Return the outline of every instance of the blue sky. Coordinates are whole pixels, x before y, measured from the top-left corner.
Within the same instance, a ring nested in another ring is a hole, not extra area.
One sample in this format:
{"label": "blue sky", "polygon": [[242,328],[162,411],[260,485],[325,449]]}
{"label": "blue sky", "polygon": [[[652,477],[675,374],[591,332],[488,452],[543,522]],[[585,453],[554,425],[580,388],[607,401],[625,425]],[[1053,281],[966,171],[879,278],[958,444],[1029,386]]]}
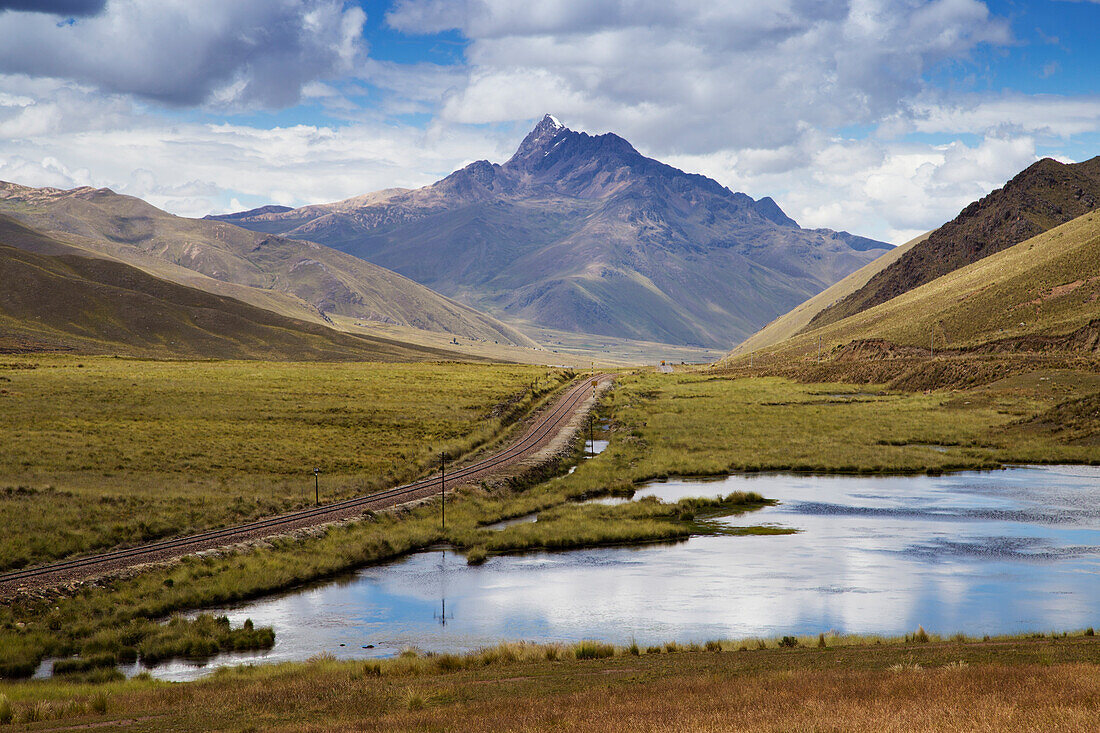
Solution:
{"label": "blue sky", "polygon": [[175,213],[194,216],[275,202],[290,205],[336,200],[387,187],[424,185],[475,159],[504,160],[542,113],[553,112],[574,130],[620,133],[645,153],[757,197],[771,195],[802,225],[844,229],[898,243],[945,220],[1043,155],[1076,162],[1100,154],[1100,43],[1100,2],[939,0],[778,0],[772,3],[659,0],[405,0],[352,3],[334,0],[0,0],[0,179],[36,186],[105,186],[144,198]]}

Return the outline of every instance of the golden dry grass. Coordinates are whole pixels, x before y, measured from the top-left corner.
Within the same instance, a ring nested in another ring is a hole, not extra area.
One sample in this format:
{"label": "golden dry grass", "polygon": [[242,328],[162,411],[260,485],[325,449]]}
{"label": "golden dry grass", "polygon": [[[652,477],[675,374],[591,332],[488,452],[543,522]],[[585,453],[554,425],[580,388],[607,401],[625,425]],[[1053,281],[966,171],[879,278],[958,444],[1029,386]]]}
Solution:
{"label": "golden dry grass", "polygon": [[[36,709],[56,727],[93,722],[122,730],[415,731],[675,731],[1094,731],[1100,723],[1100,646],[1090,637],[968,643],[943,642],[917,646],[868,644],[843,648],[630,655],[620,650],[611,658],[579,660],[565,648],[548,660],[545,647],[509,644],[474,657],[469,665],[442,657],[370,662],[338,662],[325,656],[303,664],[226,671],[196,684],[175,685],[139,680],[97,687],[56,682],[11,684],[7,689],[16,718]],[[105,714],[92,710],[92,695],[106,695]]]}
{"label": "golden dry grass", "polygon": [[526,731],[558,730],[639,733],[647,731],[865,731],[869,733],[927,731],[1093,731],[1100,724],[1097,697],[1100,692],[1100,669],[1091,665],[1064,665],[1056,667],[999,667],[928,670],[901,674],[881,671],[833,672],[794,670],[731,678],[686,676],[629,686],[608,684],[597,677],[591,688],[563,695],[523,697],[522,702],[505,698],[417,711],[400,711],[377,721],[314,722],[281,726],[280,730],[417,730]]}

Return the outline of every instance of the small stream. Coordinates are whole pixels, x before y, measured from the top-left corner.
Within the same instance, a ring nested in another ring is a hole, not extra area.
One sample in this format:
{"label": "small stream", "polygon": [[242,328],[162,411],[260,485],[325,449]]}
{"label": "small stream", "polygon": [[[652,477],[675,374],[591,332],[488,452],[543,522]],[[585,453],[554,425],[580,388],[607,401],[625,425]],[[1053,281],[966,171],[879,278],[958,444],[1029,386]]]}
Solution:
{"label": "small stream", "polygon": [[481,566],[468,566],[461,555],[441,550],[423,552],[310,587],[219,610],[237,626],[247,618],[276,630],[276,647],[264,653],[220,655],[203,665],[179,661],[152,669],[156,677],[179,680],[196,678],[223,664],[300,660],[325,651],[340,658],[391,657],[407,647],[439,652],[463,652],[506,640],[570,642],[593,637],[620,644],[775,636],[824,632],[900,635],[922,626],[935,633],[989,634],[1079,629],[1100,623],[1100,468],[1055,466],[937,476],[875,477],[787,475],[734,475],[718,481],[666,481],[643,486],[635,497],[656,496],[666,500],[752,490],[782,502],[777,506],[723,520],[733,525],[773,524],[802,530],[787,536],[699,536],[679,544],[491,557]]}

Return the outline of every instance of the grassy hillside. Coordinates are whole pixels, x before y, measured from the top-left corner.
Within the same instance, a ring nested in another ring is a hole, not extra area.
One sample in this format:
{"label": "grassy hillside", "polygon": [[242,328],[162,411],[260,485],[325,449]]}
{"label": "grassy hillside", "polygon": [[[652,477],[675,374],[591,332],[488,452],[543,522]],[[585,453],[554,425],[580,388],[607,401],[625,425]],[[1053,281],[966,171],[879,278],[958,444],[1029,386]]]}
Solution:
{"label": "grassy hillside", "polygon": [[365,321],[393,324],[533,347],[531,340],[496,319],[440,295],[398,274],[325,246],[245,230],[227,223],[175,217],[143,201],[104,189],[79,188],[70,191],[31,188],[0,182],[0,214],[6,214],[63,243],[134,265],[160,278],[234,298],[299,319],[325,323],[329,313],[349,316]]}
{"label": "grassy hillside", "polygon": [[745,354],[755,350],[770,347],[792,336],[806,328],[814,317],[822,311],[862,288],[872,277],[895,262],[913,247],[926,239],[930,233],[926,233],[893,249],[767,325],[747,339],[731,352],[732,355]]}
{"label": "grassy hillside", "polygon": [[[453,358],[457,355],[442,349],[413,346],[392,340],[345,334],[323,325],[290,318],[238,301],[156,278],[143,271],[120,262],[65,253],[75,250],[0,216],[0,317],[0,351],[70,351],[198,358],[257,358],[303,360],[365,360],[398,361]],[[41,254],[5,245],[11,238],[57,254]]]}
{"label": "grassy hillside", "polygon": [[[927,359],[934,335],[937,354],[973,353],[1051,352],[1096,354],[1100,309],[1100,212],[1092,212],[1015,246],[950,273],[876,307],[806,333],[800,334],[762,352],[782,357],[816,357],[819,348],[831,358],[923,355]],[[744,359],[743,355],[727,357],[726,365]]]}
{"label": "grassy hillside", "polygon": [[1064,164],[1049,158],[1040,160],[1017,175],[1002,188],[967,206],[956,218],[931,233],[927,240],[872,277],[867,284],[838,303],[825,309],[813,318],[810,328],[835,322],[889,300],[950,272],[1022,242],[1096,209],[1100,204],[1100,156],[1087,161],[1075,164]]}

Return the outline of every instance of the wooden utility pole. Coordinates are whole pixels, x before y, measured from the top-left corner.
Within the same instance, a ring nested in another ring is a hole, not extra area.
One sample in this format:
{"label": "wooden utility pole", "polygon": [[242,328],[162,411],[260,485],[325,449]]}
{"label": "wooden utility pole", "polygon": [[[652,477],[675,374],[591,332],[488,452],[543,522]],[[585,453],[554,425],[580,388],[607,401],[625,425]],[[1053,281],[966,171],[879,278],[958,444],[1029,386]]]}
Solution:
{"label": "wooden utility pole", "polygon": [[446,456],[445,452],[441,452],[441,525],[443,530],[445,530],[445,462]]}

